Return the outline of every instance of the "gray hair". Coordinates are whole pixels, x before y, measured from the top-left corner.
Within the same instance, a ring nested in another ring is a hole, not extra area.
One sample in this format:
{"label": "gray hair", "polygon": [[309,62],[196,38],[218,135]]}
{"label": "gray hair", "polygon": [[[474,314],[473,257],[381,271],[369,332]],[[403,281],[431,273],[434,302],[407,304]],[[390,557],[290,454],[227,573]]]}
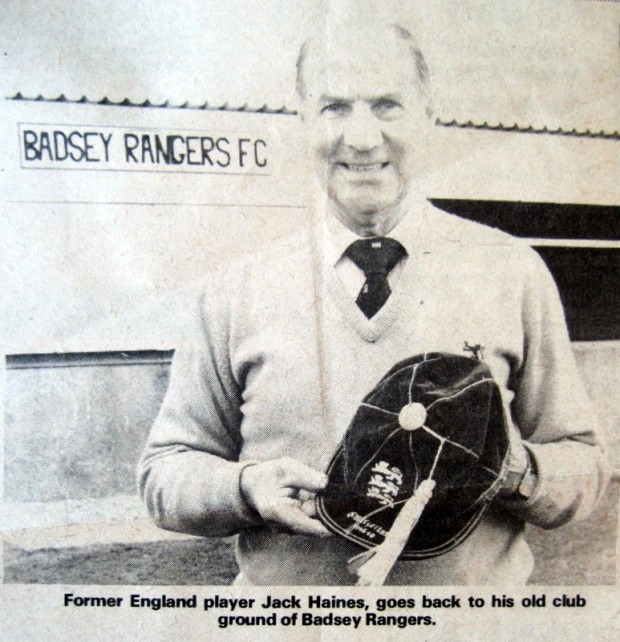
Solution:
{"label": "gray hair", "polygon": [[[427,64],[424,56],[415,38],[411,32],[398,24],[391,24],[387,27],[392,30],[399,39],[406,43],[408,47],[413,60],[417,78],[417,85],[421,95],[427,104],[426,112],[429,117],[433,114],[433,109],[430,88],[430,76]],[[310,42],[306,41],[301,46],[296,63],[296,91],[299,97],[303,99],[306,97],[306,87],[303,75],[303,68],[307,55]]]}

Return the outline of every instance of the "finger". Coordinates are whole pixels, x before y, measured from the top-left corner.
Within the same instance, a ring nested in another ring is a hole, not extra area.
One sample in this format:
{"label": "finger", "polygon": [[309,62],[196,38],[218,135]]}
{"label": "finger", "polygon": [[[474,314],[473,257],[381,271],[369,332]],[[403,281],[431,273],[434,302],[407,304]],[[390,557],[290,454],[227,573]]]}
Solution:
{"label": "finger", "polygon": [[326,474],[310,467],[297,460],[290,458],[281,459],[282,481],[286,486],[288,486],[309,491],[315,491],[322,490],[327,484],[328,479]]}
{"label": "finger", "polygon": [[310,517],[313,518],[317,516],[316,504],[314,498],[309,498],[301,501],[301,505],[300,507],[302,511],[305,514]]}
{"label": "finger", "polygon": [[318,536],[328,536],[329,532],[321,522],[306,515],[298,505],[288,504],[282,504],[273,512],[272,519],[273,519],[296,533]]}

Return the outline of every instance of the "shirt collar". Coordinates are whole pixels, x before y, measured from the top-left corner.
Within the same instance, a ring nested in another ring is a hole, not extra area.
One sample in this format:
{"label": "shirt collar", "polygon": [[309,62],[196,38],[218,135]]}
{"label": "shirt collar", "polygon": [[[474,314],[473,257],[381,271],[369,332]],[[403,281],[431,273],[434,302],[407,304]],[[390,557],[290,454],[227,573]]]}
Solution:
{"label": "shirt collar", "polygon": [[[325,232],[327,256],[328,264],[332,266],[336,265],[350,244],[362,238],[344,225],[333,216],[327,215],[325,218]],[[398,241],[410,255],[412,248],[412,240],[408,228],[410,227],[408,219],[416,214],[409,211],[397,225],[387,236]]]}
{"label": "shirt collar", "polygon": [[361,238],[358,235],[344,225],[333,216],[328,214],[325,221],[327,246],[327,258],[330,266],[334,266],[339,261],[347,247],[352,243]]}

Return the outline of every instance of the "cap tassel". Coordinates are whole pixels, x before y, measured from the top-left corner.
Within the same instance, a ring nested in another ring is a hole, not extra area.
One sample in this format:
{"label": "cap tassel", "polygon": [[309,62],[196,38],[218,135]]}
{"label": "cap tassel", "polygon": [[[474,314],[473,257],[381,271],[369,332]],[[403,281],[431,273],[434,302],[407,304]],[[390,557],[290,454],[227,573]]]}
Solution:
{"label": "cap tassel", "polygon": [[426,505],[432,496],[435,482],[431,477],[421,482],[413,494],[402,507],[390,530],[381,544],[350,559],[348,563],[348,568],[351,573],[358,574],[357,586],[382,586],[385,582],[386,578],[402,551],[413,529],[417,523]]}

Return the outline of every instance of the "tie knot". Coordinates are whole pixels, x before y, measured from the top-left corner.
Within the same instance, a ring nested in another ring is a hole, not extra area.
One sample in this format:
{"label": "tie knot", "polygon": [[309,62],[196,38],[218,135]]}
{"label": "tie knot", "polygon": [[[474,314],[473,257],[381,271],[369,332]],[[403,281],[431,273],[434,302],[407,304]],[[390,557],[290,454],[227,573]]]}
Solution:
{"label": "tie knot", "polygon": [[402,245],[394,239],[383,237],[372,237],[374,238],[361,239],[351,244],[345,251],[345,255],[353,261],[364,273],[367,278],[369,274],[377,273],[388,274],[394,267],[407,253]]}

